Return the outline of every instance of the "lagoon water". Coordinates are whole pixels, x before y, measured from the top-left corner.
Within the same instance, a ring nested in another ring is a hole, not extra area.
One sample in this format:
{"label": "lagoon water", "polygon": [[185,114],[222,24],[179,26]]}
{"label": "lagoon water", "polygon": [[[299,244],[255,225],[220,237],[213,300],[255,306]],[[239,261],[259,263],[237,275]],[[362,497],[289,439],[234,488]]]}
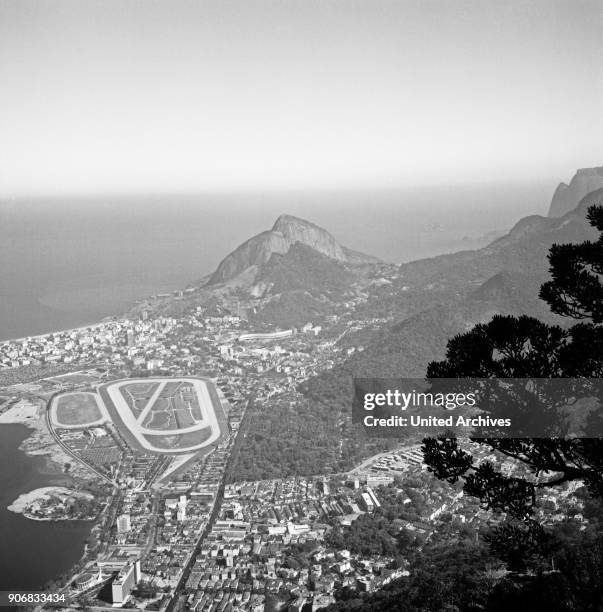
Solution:
{"label": "lagoon water", "polygon": [[[480,246],[480,235],[509,228],[525,214],[546,214],[555,181],[528,185],[479,185],[361,193],[270,193],[198,196],[32,200],[0,200],[0,341],[84,325],[127,310],[137,298],[188,286],[212,271],[224,256],[255,233],[270,228],[279,214],[288,213],[303,217],[327,229],[345,246],[377,256],[388,262],[400,262]],[[85,524],[33,522],[5,509],[19,494],[52,483],[52,478],[43,473],[43,460],[26,456],[17,448],[28,432],[22,425],[0,425],[0,590],[10,588],[35,589],[66,571],[80,557],[90,526]]]}
{"label": "lagoon water", "polygon": [[43,473],[44,460],[37,457],[29,457],[17,447],[30,434],[25,426],[14,424],[1,424],[0,429],[0,590],[18,589],[27,590],[37,590],[69,569],[82,555],[85,542],[89,534],[91,523],[79,521],[46,522],[30,520],[6,509],[19,495],[40,487],[56,484],[56,478]]}

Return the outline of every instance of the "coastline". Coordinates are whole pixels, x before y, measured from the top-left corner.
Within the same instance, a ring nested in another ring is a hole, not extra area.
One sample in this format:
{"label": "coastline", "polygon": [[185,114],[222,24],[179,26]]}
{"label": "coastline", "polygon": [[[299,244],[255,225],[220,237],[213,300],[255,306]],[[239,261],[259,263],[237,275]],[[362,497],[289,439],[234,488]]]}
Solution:
{"label": "coastline", "polygon": [[[0,540],[2,544],[0,558],[0,572],[3,577],[3,583],[15,589],[38,590],[66,573],[82,556],[94,522],[85,520],[60,520],[52,521],[42,520],[9,510],[22,494],[27,495],[40,488],[51,487],[77,488],[77,483],[62,471],[61,465],[50,461],[48,456],[28,454],[23,447],[29,436],[36,433],[27,423],[4,423],[0,427],[0,457],[3,488],[0,492]],[[13,554],[17,549],[20,555]]]}
{"label": "coastline", "polygon": [[59,335],[74,332],[98,328],[117,317],[110,315],[105,317],[99,322],[98,320],[92,323],[84,324],[70,328],[51,331],[43,333],[15,338],[0,339],[0,344],[15,342],[20,342],[28,340],[35,340],[50,337],[48,336]]}
{"label": "coastline", "polygon": [[[111,321],[127,318],[128,314],[142,304],[165,295],[172,295],[184,285],[189,288],[193,281],[182,279],[182,283],[163,285],[136,286],[133,291],[131,290],[110,307],[102,312],[89,312],[77,318],[82,322],[65,328],[63,324],[48,324],[49,330],[16,336],[0,337],[0,345],[8,343],[17,343],[41,339],[56,335],[60,335],[87,330],[93,330]],[[42,305],[52,308],[56,308],[56,306],[45,304],[41,301]],[[95,298],[91,303],[95,303],[99,300]],[[63,307],[57,309],[63,311]]]}
{"label": "coastline", "polygon": [[[84,467],[71,459],[55,442],[48,432],[45,422],[45,413],[46,407],[42,400],[35,401],[22,399],[0,415],[0,425],[19,425],[27,428],[28,434],[19,445],[18,450],[30,457],[39,457],[41,461],[37,472],[50,478],[48,489],[52,488],[70,490],[78,481],[90,479],[93,475]],[[7,507],[8,510],[22,514],[28,518],[41,520],[37,517],[29,516],[30,513],[19,510],[23,500],[19,502],[20,497],[36,494],[40,495],[41,488],[22,494]]]}
{"label": "coastline", "polygon": [[70,475],[65,474],[64,466],[68,463],[73,467],[71,458],[56,444],[46,428],[44,416],[46,408],[45,403],[40,398],[36,401],[22,399],[11,406],[0,415],[0,426],[4,424],[12,424],[25,426],[31,432],[21,443],[18,449],[30,456],[39,456],[45,460],[46,468],[43,473],[53,476],[66,478],[67,483],[71,481]]}
{"label": "coastline", "polygon": [[15,501],[6,508],[15,514],[20,514],[31,520],[51,522],[62,521],[82,521],[93,520],[94,517],[63,517],[41,516],[32,512],[32,507],[39,510],[40,505],[54,498],[82,498],[91,499],[92,495],[61,486],[48,486],[35,489],[26,493],[20,494]]}

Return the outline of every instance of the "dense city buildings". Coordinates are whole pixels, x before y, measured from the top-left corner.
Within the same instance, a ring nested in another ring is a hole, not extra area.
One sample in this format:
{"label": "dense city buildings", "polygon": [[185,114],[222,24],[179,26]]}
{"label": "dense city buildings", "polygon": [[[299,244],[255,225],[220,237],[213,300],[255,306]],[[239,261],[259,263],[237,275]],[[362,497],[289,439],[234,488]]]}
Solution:
{"label": "dense city buildings", "polygon": [[[193,305],[178,316],[157,316],[145,308],[129,318],[113,319],[94,326],[0,343],[0,375],[4,380],[2,412],[20,411],[45,424],[44,431],[83,486],[78,496],[58,492],[27,507],[28,515],[55,518],[86,516],[96,521],[83,557],[60,588],[74,604],[84,601],[98,607],[143,607],[148,610],[261,611],[269,600],[287,611],[317,610],[334,602],[341,588],[367,594],[409,574],[411,557],[437,533],[474,533],[503,521],[504,514],[487,512],[458,488],[445,487],[426,470],[418,440],[391,441],[358,461],[342,460],[344,422],[331,422],[327,414],[320,428],[332,453],[341,453],[337,462],[322,454],[317,466],[298,464],[293,475],[249,480],[248,458],[240,452],[246,436],[270,436],[270,415],[303,410],[308,400],[298,391],[301,384],[365,348],[349,340],[383,323],[382,319],[362,315],[366,295],[347,295],[337,311],[285,330],[251,322],[241,315],[252,307],[239,299],[210,308]],[[576,488],[568,485],[554,494],[543,495],[539,518],[552,524],[561,520],[571,506],[575,520],[582,520]],[[496,462],[507,476],[521,469],[507,458],[473,448],[480,461]],[[220,416],[211,430],[214,411]]]}

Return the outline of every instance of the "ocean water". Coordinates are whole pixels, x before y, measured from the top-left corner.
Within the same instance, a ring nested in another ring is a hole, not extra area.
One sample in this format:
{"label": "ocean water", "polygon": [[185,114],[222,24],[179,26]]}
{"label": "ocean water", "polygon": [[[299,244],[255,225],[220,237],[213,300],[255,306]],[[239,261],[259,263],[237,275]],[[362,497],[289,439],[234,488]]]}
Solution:
{"label": "ocean water", "polygon": [[221,195],[84,198],[0,201],[0,340],[73,327],[125,311],[138,298],[186,286],[211,272],[225,255],[251,236],[270,227],[280,213],[296,214],[328,229],[342,244],[394,263],[484,245],[484,234],[510,228],[521,216],[546,213],[555,183],[528,185],[482,185],[437,187],[400,191],[348,193],[268,193]]}
{"label": "ocean water", "polygon": [[[280,213],[295,214],[326,228],[345,246],[397,263],[482,245],[486,233],[508,229],[525,214],[546,214],[555,183],[524,185],[478,185],[360,193],[271,193],[134,198],[18,200],[0,201],[0,340],[63,329],[98,321],[103,317],[125,311],[136,299],[195,283],[215,268],[221,259],[250,236],[270,228]],[[52,483],[52,478],[43,473],[43,461],[25,456],[18,448],[28,431],[20,425],[1,425],[0,430],[0,590],[8,588],[35,589],[67,570],[80,557],[90,525],[32,522],[5,509],[20,493]]]}
{"label": "ocean water", "polygon": [[0,429],[0,590],[18,589],[25,590],[40,590],[46,583],[67,571],[82,555],[86,539],[89,535],[91,523],[78,521],[47,522],[33,521],[6,509],[19,495],[40,487],[57,484],[56,477],[43,473],[44,459],[28,456],[17,448],[29,433],[25,426],[14,424],[1,424]]}

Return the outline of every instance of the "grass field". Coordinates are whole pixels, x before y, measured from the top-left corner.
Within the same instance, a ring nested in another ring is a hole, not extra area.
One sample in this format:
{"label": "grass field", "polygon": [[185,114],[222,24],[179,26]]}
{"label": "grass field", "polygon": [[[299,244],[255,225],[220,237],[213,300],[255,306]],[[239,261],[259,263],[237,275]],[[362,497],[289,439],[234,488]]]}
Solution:
{"label": "grass field", "polygon": [[157,448],[168,450],[175,450],[188,448],[200,444],[209,438],[211,434],[211,429],[208,427],[196,431],[183,434],[167,435],[145,435],[145,438]]}
{"label": "grass field", "polygon": [[124,386],[120,391],[132,411],[136,417],[139,417],[150,399],[159,386],[158,383],[148,382],[134,382]]}
{"label": "grass field", "polygon": [[74,384],[85,384],[98,382],[99,378],[100,377],[86,373],[77,372],[75,373],[70,373],[57,376],[51,379],[51,380],[59,382]]}
{"label": "grass field", "polygon": [[85,425],[100,420],[102,415],[96,401],[95,395],[90,393],[72,393],[60,396],[56,400],[56,419],[58,423],[69,426],[76,425]]}
{"label": "grass field", "polygon": [[201,420],[202,416],[197,395],[192,384],[182,381],[168,382],[155,401],[142,423],[145,428],[157,430],[178,430],[192,426]]}

